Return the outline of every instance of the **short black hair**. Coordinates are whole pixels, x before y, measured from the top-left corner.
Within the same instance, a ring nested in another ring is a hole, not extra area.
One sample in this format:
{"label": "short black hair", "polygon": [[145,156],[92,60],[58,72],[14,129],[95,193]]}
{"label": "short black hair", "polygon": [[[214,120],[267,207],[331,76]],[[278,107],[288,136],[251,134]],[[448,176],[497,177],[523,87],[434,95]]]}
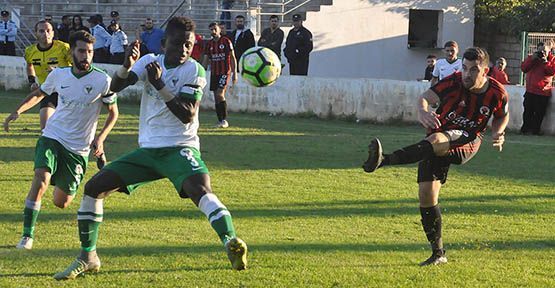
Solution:
{"label": "short black hair", "polygon": [[466,49],[463,55],[463,59],[465,59],[471,61],[476,61],[480,62],[480,66],[489,66],[490,58],[488,53],[485,49],[478,47],[471,47],[467,49]]}
{"label": "short black hair", "polygon": [[431,54],[429,55],[428,55],[426,59],[437,59],[436,55]]}
{"label": "short black hair", "polygon": [[269,19],[271,20],[272,19],[278,19],[279,21],[279,17],[276,15],[271,15]]}
{"label": "short black hair", "polygon": [[34,27],[34,31],[36,32],[39,25],[42,24],[49,24],[52,28],[53,30],[54,28],[51,22],[45,20],[41,20],[37,22]]}
{"label": "short black hair", "polygon": [[74,48],[76,46],[76,42],[79,41],[83,41],[87,43],[94,44],[96,40],[92,34],[82,30],[74,32],[70,34],[69,41],[70,48]]}
{"label": "short black hair", "polygon": [[238,15],[234,18],[237,19],[244,19],[246,18],[242,15]]}
{"label": "short black hair", "polygon": [[221,25],[217,22],[212,22],[207,26],[210,28],[215,27],[213,26],[218,26]]}
{"label": "short black hair", "polygon": [[186,16],[177,16],[170,19],[166,27],[165,32],[166,35],[181,31],[190,32],[195,32],[196,26],[195,22],[190,18]]}
{"label": "short black hair", "polygon": [[449,47],[453,47],[458,48],[458,43],[456,41],[452,40],[445,42],[444,47],[444,48]]}
{"label": "short black hair", "polygon": [[61,19],[62,19],[62,21],[71,17],[71,15],[63,15]]}

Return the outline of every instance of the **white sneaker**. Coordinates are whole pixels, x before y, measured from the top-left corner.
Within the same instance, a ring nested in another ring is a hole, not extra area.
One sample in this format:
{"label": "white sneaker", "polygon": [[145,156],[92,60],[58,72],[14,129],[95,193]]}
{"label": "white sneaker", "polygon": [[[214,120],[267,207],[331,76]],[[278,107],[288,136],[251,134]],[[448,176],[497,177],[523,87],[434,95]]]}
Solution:
{"label": "white sneaker", "polygon": [[32,249],[33,243],[33,238],[25,236],[23,237],[22,237],[18,244],[16,246],[17,249],[25,249],[29,250]]}
{"label": "white sneaker", "polygon": [[216,126],[219,128],[225,128],[229,127],[229,123],[225,120],[223,120],[219,122]]}

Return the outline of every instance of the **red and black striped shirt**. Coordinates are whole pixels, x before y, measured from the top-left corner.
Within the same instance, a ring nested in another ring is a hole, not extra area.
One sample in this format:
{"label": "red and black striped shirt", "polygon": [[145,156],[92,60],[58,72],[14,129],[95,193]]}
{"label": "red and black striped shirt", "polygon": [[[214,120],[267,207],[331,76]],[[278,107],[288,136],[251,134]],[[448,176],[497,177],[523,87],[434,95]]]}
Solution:
{"label": "red and black striped shirt", "polygon": [[479,94],[473,93],[463,87],[462,72],[457,72],[443,79],[430,89],[440,97],[440,104],[436,111],[441,123],[441,127],[430,132],[436,132],[450,130],[463,130],[467,132],[471,135],[478,135],[485,130],[488,122],[491,117],[498,118],[504,117],[508,112],[508,95],[503,85],[493,78],[489,77],[489,86],[485,92]]}
{"label": "red and black striped shirt", "polygon": [[211,70],[211,75],[226,75],[230,74],[231,68],[231,53],[233,50],[233,46],[229,38],[225,37],[220,37],[217,41],[213,39],[209,41],[205,47],[205,52],[208,56],[210,60]]}

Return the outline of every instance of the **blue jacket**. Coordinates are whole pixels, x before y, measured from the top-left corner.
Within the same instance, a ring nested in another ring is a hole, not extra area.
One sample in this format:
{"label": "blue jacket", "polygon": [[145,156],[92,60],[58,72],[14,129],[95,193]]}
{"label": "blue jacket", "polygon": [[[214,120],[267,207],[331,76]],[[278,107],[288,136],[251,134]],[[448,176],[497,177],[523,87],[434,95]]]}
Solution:
{"label": "blue jacket", "polygon": [[0,42],[15,42],[15,40],[17,33],[17,27],[15,22],[11,20],[6,21],[8,22],[0,21]]}

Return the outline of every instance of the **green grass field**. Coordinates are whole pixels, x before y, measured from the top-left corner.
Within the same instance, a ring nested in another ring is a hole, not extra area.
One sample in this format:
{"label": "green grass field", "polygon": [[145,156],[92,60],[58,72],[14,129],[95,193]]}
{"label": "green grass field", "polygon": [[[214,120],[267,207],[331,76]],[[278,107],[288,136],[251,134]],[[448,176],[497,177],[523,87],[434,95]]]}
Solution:
{"label": "green grass field", "polygon": [[[200,133],[203,158],[211,171],[213,190],[231,211],[238,233],[249,245],[249,270],[240,272],[232,271],[222,246],[205,217],[189,200],[180,199],[167,179],[143,187],[130,197],[119,193],[105,200],[104,222],[101,227],[98,249],[103,265],[100,273],[87,275],[71,282],[56,282],[51,276],[66,267],[76,256],[79,248],[76,214],[83,191],[82,186],[75,201],[68,209],[60,210],[52,204],[51,188],[44,198],[33,251],[20,251],[13,248],[20,238],[24,200],[32,177],[34,145],[39,134],[37,110],[31,110],[15,122],[10,133],[0,132],[0,181],[2,185],[0,207],[0,287],[555,287],[555,137],[525,137],[509,133],[503,152],[498,154],[491,145],[489,132],[479,154],[465,166],[453,166],[440,196],[444,225],[444,238],[449,259],[448,265],[420,268],[417,264],[431,254],[420,224],[417,198],[416,165],[382,169],[372,174],[365,174],[360,167],[366,156],[366,147],[370,139],[380,135],[386,152],[421,139],[424,131],[417,126],[390,126],[290,117],[270,117],[265,114],[230,114],[230,129],[215,130],[215,112],[202,111]],[[120,119],[107,142],[107,155],[111,159],[137,146],[138,106],[122,103]],[[0,108],[2,121],[24,96],[24,92],[1,93]],[[88,166],[87,179],[97,171],[92,159]]]}

